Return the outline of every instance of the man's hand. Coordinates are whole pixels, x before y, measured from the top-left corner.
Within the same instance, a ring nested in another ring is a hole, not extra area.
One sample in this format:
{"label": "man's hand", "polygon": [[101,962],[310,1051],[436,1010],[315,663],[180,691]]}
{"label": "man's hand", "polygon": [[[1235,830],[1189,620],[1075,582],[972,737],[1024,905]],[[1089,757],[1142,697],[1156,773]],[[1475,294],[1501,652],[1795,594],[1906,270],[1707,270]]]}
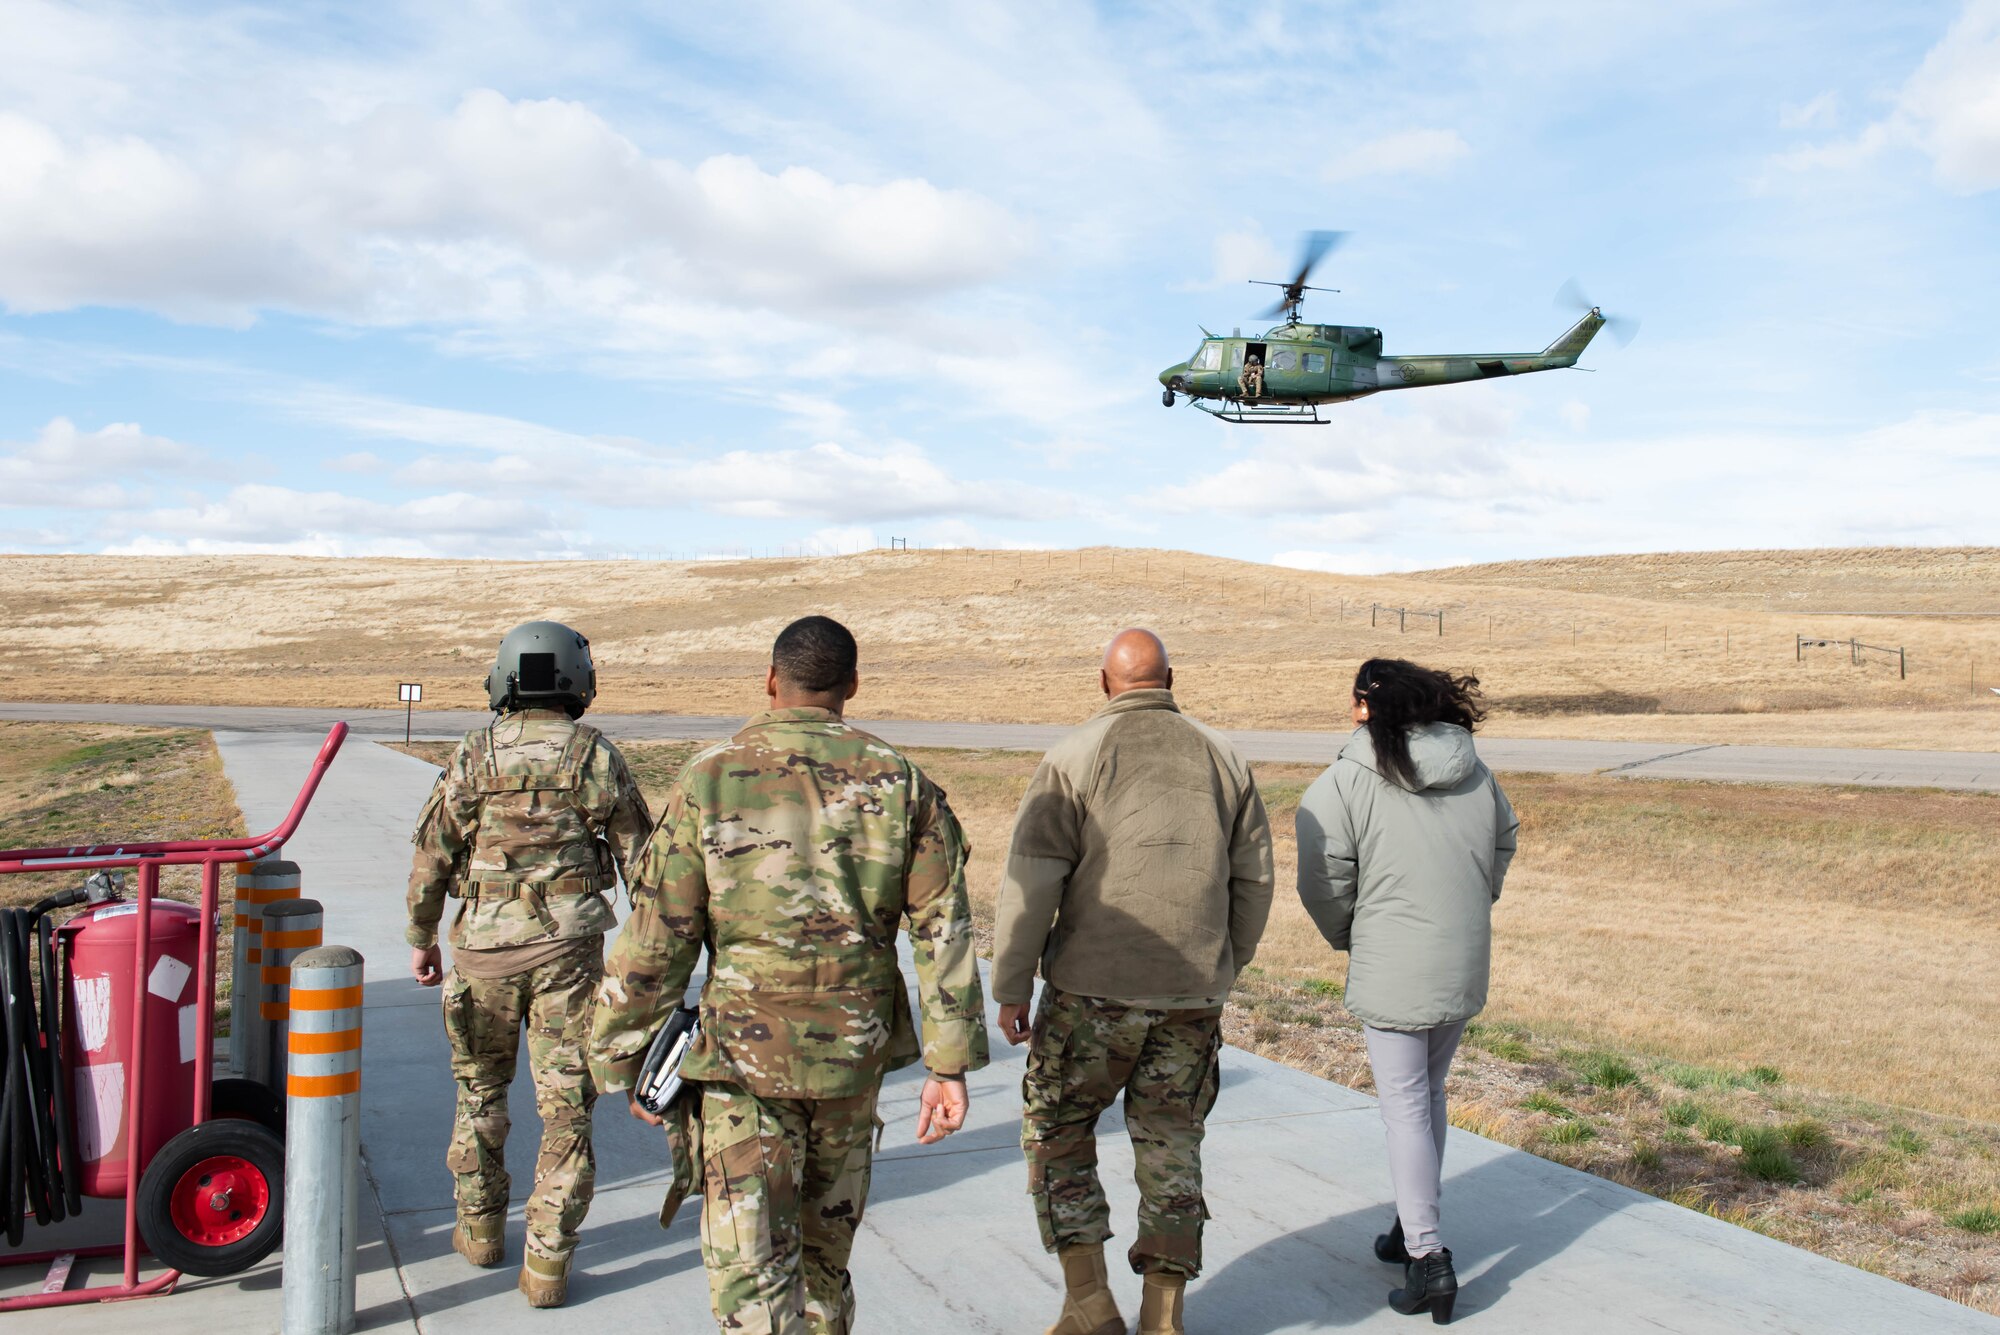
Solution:
{"label": "man's hand", "polygon": [[421,986],[434,987],[440,984],[443,976],[441,950],[437,944],[422,948],[412,948],[411,971],[414,978]]}
{"label": "man's hand", "polygon": [[1003,1035],[1010,1045],[1019,1045],[1027,1040],[1031,1031],[1031,1024],[1028,1004],[1004,1004],[999,1008],[998,1023]]}
{"label": "man's hand", "polygon": [[628,1110],[633,1117],[657,1128],[664,1124],[664,1117],[649,1112],[638,1102],[635,1090],[628,1090]]}
{"label": "man's hand", "polygon": [[969,1096],[963,1076],[941,1077],[932,1074],[926,1081],[921,1092],[917,1128],[917,1138],[920,1144],[933,1144],[963,1127],[969,1108]]}

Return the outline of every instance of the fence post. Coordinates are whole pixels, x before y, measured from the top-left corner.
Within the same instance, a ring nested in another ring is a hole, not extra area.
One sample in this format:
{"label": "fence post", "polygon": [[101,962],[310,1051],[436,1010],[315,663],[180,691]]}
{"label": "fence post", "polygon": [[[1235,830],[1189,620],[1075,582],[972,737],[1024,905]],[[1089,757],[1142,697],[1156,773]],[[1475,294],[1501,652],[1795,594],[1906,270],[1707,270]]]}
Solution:
{"label": "fence post", "polygon": [[1379,608],[1379,604],[1371,604],[1371,628],[1375,628],[1377,623],[1376,618],[1377,612]]}
{"label": "fence post", "polygon": [[262,918],[267,906],[296,897],[302,882],[298,864],[271,855],[257,860],[237,863],[233,905],[234,920],[229,1065],[232,1074],[278,1089],[282,1070],[272,1068],[270,1035],[261,1012]]}
{"label": "fence post", "polygon": [[290,982],[294,962],[305,953],[323,945],[323,911],[320,902],[308,899],[294,899],[266,906],[263,917],[263,963],[260,974],[259,1010],[267,1031],[267,1068],[272,1075],[271,1085],[275,1090],[287,1068],[286,1057],[290,1015]]}
{"label": "fence post", "polygon": [[1407,615],[1407,608],[1399,608],[1399,634],[1406,633]]}
{"label": "fence post", "polygon": [[1802,648],[1803,644],[1803,635],[1795,635],[1795,661],[1801,663],[1803,660]]}
{"label": "fence post", "polygon": [[355,1266],[358,1226],[363,957],[348,946],[323,946],[305,952],[292,963],[292,1004],[297,1018],[288,1039],[285,1217],[283,1280],[283,1335],[346,1335],[355,1325]]}
{"label": "fence post", "polygon": [[1438,635],[1441,639],[1444,634],[1444,612],[1441,608],[1437,615]]}

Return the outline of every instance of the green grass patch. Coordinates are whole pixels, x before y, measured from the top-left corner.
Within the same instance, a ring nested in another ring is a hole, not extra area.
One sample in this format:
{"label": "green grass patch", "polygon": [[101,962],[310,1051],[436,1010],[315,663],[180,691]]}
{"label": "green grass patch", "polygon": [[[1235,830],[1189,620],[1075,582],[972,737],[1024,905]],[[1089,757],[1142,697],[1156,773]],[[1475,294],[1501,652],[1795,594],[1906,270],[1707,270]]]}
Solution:
{"label": "green grass patch", "polygon": [[1543,1129],[1540,1137],[1545,1143],[1555,1145],[1571,1145],[1583,1143],[1595,1138],[1598,1132],[1590,1125],[1580,1120],[1568,1120]]}
{"label": "green grass patch", "polygon": [[1333,979],[1314,978],[1303,983],[1302,990],[1313,996],[1328,999],[1341,999],[1344,995],[1344,983]]}
{"label": "green grass patch", "polygon": [[1946,1215],[1946,1221],[1955,1227],[1981,1235],[1990,1235],[2000,1231],[2000,1208],[1990,1204],[1973,1207]]}
{"label": "green grass patch", "polygon": [[1741,1130],[1735,1120],[1719,1112],[1704,1111],[1695,1119],[1694,1128],[1705,1140],[1723,1144],[1734,1144]]}
{"label": "green grass patch", "polygon": [[1904,1127],[1896,1127],[1888,1135],[1885,1142],[1890,1149],[1902,1154],[1914,1156],[1922,1153],[1926,1147],[1926,1143],[1920,1135]]}
{"label": "green grass patch", "polygon": [[1643,1172],[1656,1172],[1662,1167],[1663,1157],[1659,1149],[1645,1142],[1635,1142],[1629,1158],[1634,1168]]}
{"label": "green grass patch", "polygon": [[1702,1116],[1703,1110],[1700,1104],[1690,1099],[1682,1099],[1667,1104],[1663,1109],[1663,1115],[1670,1124],[1679,1128],[1686,1128],[1694,1126]]}
{"label": "green grass patch", "polygon": [[1768,1088],[1782,1083],[1783,1075],[1777,1068],[1765,1065],[1754,1066],[1743,1072],[1730,1072],[1718,1068],[1689,1063],[1667,1062],[1656,1068],[1663,1079],[1684,1089]]}
{"label": "green grass patch", "polygon": [[1798,1182],[1801,1177],[1798,1167],[1779,1129],[1770,1127],[1739,1128],[1736,1140],[1742,1151],[1741,1167],[1747,1175],[1762,1181],[1790,1184]]}
{"label": "green grass patch", "polygon": [[1636,1083],[1638,1079],[1637,1071],[1623,1058],[1611,1053],[1593,1052],[1574,1059],[1571,1063],[1572,1068],[1585,1084],[1607,1090],[1622,1088]]}
{"label": "green grass patch", "polygon": [[1784,1123],[1778,1130],[1785,1145],[1794,1151],[1808,1151],[1825,1147],[1831,1143],[1831,1134],[1825,1125],[1815,1119],[1805,1118]]}
{"label": "green grass patch", "polygon": [[1537,1091],[1524,1100],[1520,1106],[1527,1111],[1544,1113],[1557,1118],[1566,1120],[1575,1118],[1574,1112],[1546,1091]]}

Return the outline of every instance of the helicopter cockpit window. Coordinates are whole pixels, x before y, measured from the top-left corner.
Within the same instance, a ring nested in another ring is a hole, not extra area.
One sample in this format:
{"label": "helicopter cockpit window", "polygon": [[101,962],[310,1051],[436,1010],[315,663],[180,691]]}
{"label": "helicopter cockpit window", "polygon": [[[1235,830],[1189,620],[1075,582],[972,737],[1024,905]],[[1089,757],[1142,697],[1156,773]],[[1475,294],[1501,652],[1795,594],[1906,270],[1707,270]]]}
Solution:
{"label": "helicopter cockpit window", "polygon": [[1286,372],[1298,370],[1298,353],[1289,349],[1279,349],[1270,355],[1268,369],[1273,372]]}
{"label": "helicopter cockpit window", "polygon": [[1303,355],[1303,370],[1308,373],[1320,373],[1325,371],[1327,367],[1327,359],[1324,353],[1308,352]]}
{"label": "helicopter cockpit window", "polygon": [[1228,362],[1228,368],[1232,371],[1240,370],[1244,362],[1244,355],[1245,345],[1241,343],[1234,343],[1229,347]]}
{"label": "helicopter cockpit window", "polygon": [[1219,369],[1221,362],[1221,348],[1220,344],[1210,342],[1203,345],[1189,365],[1191,369],[1199,371],[1211,371]]}

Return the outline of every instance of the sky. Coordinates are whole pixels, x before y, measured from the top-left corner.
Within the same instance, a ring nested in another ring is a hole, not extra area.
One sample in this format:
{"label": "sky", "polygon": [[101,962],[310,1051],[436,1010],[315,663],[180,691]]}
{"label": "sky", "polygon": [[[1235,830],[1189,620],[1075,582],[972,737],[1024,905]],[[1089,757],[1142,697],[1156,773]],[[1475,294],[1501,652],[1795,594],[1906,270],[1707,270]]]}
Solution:
{"label": "sky", "polygon": [[[1684,3],[966,3],[130,5],[0,1],[0,551],[608,558],[852,551],[902,538],[917,546],[1158,546],[1356,573],[1580,553],[2000,541],[2000,3],[1688,0]],[[1535,351],[1576,318],[1553,299],[1572,277],[1608,311],[1643,321],[1627,348],[1601,336],[1576,371],[1387,394],[1331,409],[1326,427],[1238,428],[1161,402],[1157,377],[1210,330],[1258,329],[1270,294],[1245,280],[1286,277],[1304,231],[1350,232],[1316,276],[1306,318],[1381,327],[1389,353]]]}

